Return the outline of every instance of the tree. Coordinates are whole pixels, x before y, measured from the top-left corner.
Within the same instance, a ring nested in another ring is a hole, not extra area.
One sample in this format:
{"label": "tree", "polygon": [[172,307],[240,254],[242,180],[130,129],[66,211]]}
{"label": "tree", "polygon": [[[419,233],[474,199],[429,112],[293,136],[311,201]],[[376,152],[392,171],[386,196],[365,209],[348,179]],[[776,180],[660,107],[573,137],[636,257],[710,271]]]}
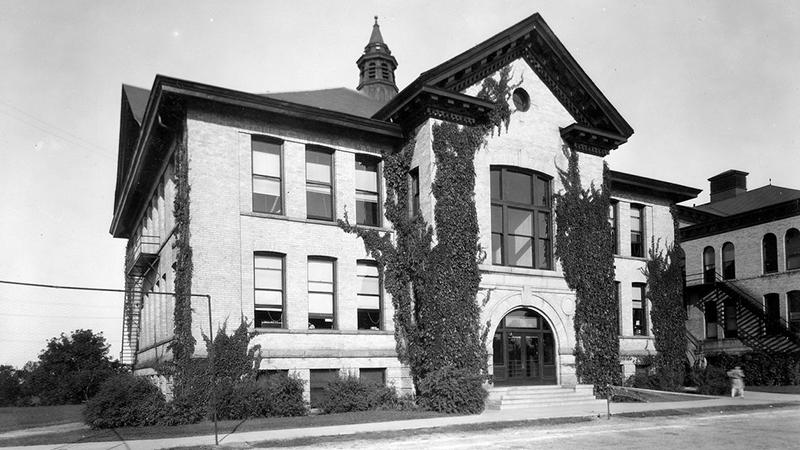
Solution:
{"label": "tree", "polygon": [[89,399],[97,392],[101,384],[111,376],[122,371],[122,365],[108,357],[109,347],[101,333],[96,334],[89,330],[74,330],[68,337],[64,332],[60,337],[51,338],[40,355],[38,363],[31,372],[29,382],[30,393],[39,397],[42,404],[48,405],[80,403]]}
{"label": "tree", "polygon": [[9,365],[0,365],[0,407],[5,406],[13,406],[21,394],[21,381],[18,371]]}

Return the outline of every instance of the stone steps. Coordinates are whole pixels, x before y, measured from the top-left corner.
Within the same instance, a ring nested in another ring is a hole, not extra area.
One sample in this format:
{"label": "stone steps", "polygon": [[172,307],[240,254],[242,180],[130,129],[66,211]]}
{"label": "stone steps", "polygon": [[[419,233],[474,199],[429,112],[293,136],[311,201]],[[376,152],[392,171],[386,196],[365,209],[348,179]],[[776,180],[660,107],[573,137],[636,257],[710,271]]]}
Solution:
{"label": "stone steps", "polygon": [[512,409],[539,408],[555,406],[574,406],[583,405],[600,407],[605,405],[605,400],[598,400],[594,398],[592,385],[562,386],[553,385],[551,386],[522,386],[494,387],[489,389],[489,396],[487,400],[487,409],[498,409],[503,410]]}

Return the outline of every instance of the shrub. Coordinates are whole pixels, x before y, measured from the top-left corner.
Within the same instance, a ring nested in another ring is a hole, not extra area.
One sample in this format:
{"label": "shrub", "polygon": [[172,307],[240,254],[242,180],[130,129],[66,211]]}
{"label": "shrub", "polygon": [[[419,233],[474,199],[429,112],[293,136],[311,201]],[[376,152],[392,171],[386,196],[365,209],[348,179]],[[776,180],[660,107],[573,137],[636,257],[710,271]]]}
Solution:
{"label": "shrub", "polygon": [[159,423],[167,409],[164,397],[160,390],[146,379],[128,374],[121,374],[111,378],[102,384],[98,393],[87,404],[85,412],[86,423],[94,428],[112,428],[130,426],[144,426]]}
{"label": "shrub", "polygon": [[334,413],[380,409],[395,409],[398,403],[398,398],[394,388],[382,386],[372,383],[363,382],[356,377],[341,377],[327,385],[325,389],[326,395],[320,406],[326,413]]}
{"label": "shrub", "polygon": [[738,355],[721,353],[709,354],[705,356],[709,366],[714,366],[725,370],[729,370],[736,366],[740,366],[745,373],[745,383],[751,385],[795,385],[800,384],[800,354],[781,354],[773,355],[760,352],[749,352]]}
{"label": "shrub", "polygon": [[448,413],[458,413],[477,414],[484,410],[484,403],[488,393],[483,387],[484,376],[474,375],[471,371],[449,367],[443,367],[430,373],[419,382],[419,404],[422,408],[433,411]]}
{"label": "shrub", "polygon": [[268,378],[262,385],[267,394],[266,415],[282,417],[307,415],[308,409],[303,397],[304,391],[304,381],[296,377],[283,374],[279,374]]}
{"label": "shrub", "polygon": [[694,369],[691,373],[692,384],[697,387],[700,394],[713,395],[724,395],[729,393],[730,384],[725,370],[719,368],[709,364],[705,369]]}

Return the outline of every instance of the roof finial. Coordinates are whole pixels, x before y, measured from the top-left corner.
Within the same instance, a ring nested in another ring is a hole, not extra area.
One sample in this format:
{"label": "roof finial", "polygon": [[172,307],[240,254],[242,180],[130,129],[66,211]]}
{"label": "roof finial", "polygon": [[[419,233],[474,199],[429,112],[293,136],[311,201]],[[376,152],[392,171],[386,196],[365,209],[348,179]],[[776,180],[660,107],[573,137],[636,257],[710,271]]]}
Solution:
{"label": "roof finial", "polygon": [[378,16],[376,15],[374,16],[375,22],[374,26],[375,24],[377,27],[378,23]]}

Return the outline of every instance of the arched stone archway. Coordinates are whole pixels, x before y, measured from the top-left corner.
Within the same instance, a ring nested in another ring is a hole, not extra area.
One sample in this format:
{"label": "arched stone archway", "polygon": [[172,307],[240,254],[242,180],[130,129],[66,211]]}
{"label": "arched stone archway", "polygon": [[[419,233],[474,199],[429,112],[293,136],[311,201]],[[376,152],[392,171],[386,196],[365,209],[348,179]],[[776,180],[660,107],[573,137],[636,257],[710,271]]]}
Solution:
{"label": "arched stone archway", "polygon": [[[520,294],[515,294],[494,304],[491,313],[492,321],[495,325],[489,345],[490,361],[495,385],[558,384],[558,347],[559,336],[557,332],[559,324],[563,329],[563,324],[554,322],[544,310],[543,306],[548,303],[540,298],[541,302],[531,301],[522,303]],[[558,314],[554,311],[550,311],[552,316],[557,318]]]}

